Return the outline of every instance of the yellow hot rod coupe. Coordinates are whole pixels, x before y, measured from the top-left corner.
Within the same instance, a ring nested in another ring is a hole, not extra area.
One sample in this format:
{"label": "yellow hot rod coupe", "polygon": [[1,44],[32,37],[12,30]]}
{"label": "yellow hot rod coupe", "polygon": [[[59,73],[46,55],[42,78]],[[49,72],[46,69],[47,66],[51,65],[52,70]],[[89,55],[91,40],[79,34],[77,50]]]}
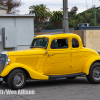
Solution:
{"label": "yellow hot rod coupe", "polygon": [[99,54],[95,51],[91,49],[83,47],[82,41],[80,37],[78,35],[69,33],[67,34],[63,33],[57,34],[50,33],[52,34],[47,34],[36,36],[33,40],[30,49],[26,50],[15,51],[9,52],[2,52],[0,55],[0,78],[1,82],[0,83],[2,83],[2,81],[6,81],[11,89],[19,89],[23,88],[25,84],[27,79],[29,78],[37,80],[47,80],[61,78],[73,79],[79,76],[85,75],[90,83],[100,83],[100,58]]}

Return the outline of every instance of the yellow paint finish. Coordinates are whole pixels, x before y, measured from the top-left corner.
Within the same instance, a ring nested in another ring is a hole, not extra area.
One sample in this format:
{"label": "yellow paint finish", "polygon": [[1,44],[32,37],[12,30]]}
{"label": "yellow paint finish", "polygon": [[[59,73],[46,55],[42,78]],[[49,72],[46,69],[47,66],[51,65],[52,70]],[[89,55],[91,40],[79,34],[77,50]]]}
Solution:
{"label": "yellow paint finish", "polygon": [[[87,75],[89,74],[89,70],[91,66],[91,64],[97,60],[100,60],[100,57],[98,53],[91,49],[85,48],[83,48],[83,45],[81,39],[78,35],[74,34],[67,34],[61,33],[63,34],[51,35],[42,35],[34,37],[36,38],[41,38],[46,37],[44,38],[49,38],[49,42],[47,48],[48,49],[40,48],[34,48],[26,50],[22,50],[18,51],[7,52],[8,56],[8,59],[12,60],[9,66],[8,64],[2,72],[0,76],[4,77],[5,76],[9,74],[13,69],[18,68],[22,68],[28,71],[31,77],[31,78],[36,79],[44,80],[48,80],[48,76],[45,75],[63,75],[83,72],[87,74]],[[51,49],[51,42],[56,39],[68,39],[68,48],[56,49]],[[78,40],[79,44],[79,47],[77,48],[72,48],[72,40],[73,38]]]}
{"label": "yellow paint finish", "polygon": [[45,49],[40,48],[42,49],[39,48],[39,49],[32,48],[34,49],[23,50],[17,51],[14,52],[14,51],[6,53],[8,54],[8,59],[12,60],[11,61],[11,64],[16,63],[24,64],[25,65],[29,67],[34,70],[37,70],[38,69],[42,59],[43,59],[45,53]]}
{"label": "yellow paint finish", "polygon": [[38,72],[42,74],[44,74],[44,64],[46,60],[46,53],[43,57],[43,58],[40,63],[40,65],[37,70],[37,72]]}
{"label": "yellow paint finish", "polygon": [[[33,70],[29,67],[25,65],[19,63],[15,63],[7,66],[6,67],[1,74],[2,78],[3,77],[9,74],[13,69],[17,68],[22,68],[28,71],[29,74],[31,78],[36,79],[44,80],[48,80],[48,76],[46,76],[42,74],[37,72],[38,71]],[[19,66],[20,66],[21,67],[19,67]]]}
{"label": "yellow paint finish", "polygon": [[14,62],[16,63],[20,63],[25,65],[28,66],[34,70],[37,70],[41,61],[43,57],[43,55],[31,55],[33,56],[29,56],[23,57],[24,56],[17,57],[16,61]]}
{"label": "yellow paint finish", "polygon": [[88,59],[84,66],[83,70],[84,74],[85,72],[87,76],[89,73],[90,68],[91,66],[94,62],[99,60],[100,62],[100,56],[92,56],[92,57]]}
{"label": "yellow paint finish", "polygon": [[63,50],[59,49],[61,50],[56,50],[48,51],[48,54],[46,56],[46,60],[44,66],[44,73],[48,75],[59,75],[70,74],[71,72],[71,52],[70,54],[71,51],[66,49],[64,50]]}
{"label": "yellow paint finish", "polygon": [[83,69],[84,65],[89,58],[92,58],[90,57],[97,55],[93,53],[95,52],[84,51],[80,49],[81,50],[72,50],[72,69],[71,73],[81,73]]}
{"label": "yellow paint finish", "polygon": [[22,50],[16,51],[6,52],[4,52],[8,54],[8,56],[16,56],[14,57],[19,56],[25,56],[29,55],[27,56],[38,55],[36,54],[41,55],[45,54],[45,49],[43,48],[31,48],[33,49]]}

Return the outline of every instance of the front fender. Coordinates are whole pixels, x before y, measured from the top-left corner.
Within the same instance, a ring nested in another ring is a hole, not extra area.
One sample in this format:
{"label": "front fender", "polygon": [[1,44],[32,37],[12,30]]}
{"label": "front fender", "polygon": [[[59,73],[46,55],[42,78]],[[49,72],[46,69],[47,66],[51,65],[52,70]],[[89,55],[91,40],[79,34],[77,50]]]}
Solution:
{"label": "front fender", "polygon": [[7,76],[13,69],[18,68],[22,68],[28,71],[29,74],[32,79],[37,79],[44,80],[48,80],[49,78],[49,77],[40,73],[39,73],[36,71],[30,68],[25,65],[19,63],[15,63],[10,65],[9,65],[5,67],[0,76],[3,77]]}
{"label": "front fender", "polygon": [[85,72],[87,76],[89,73],[90,68],[92,64],[96,61],[100,60],[100,56],[94,56],[90,58],[89,58],[85,64],[83,70],[84,74]]}

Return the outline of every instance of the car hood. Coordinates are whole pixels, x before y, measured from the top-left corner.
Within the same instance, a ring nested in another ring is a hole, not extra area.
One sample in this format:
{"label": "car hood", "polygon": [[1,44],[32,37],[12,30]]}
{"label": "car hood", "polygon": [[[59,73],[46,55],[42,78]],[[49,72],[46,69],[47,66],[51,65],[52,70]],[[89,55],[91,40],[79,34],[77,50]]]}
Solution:
{"label": "car hood", "polygon": [[18,56],[31,55],[41,55],[45,54],[45,52],[46,50],[42,48],[31,48],[33,49],[21,50],[17,51],[5,52],[3,52],[9,55],[7,56]]}

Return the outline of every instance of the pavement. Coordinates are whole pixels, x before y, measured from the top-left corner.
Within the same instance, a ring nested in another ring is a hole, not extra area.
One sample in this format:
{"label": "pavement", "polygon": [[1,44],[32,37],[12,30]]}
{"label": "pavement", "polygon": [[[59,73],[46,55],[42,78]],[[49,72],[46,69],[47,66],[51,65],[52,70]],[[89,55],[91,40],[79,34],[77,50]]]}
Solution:
{"label": "pavement", "polygon": [[[24,88],[24,89],[29,90],[34,90],[35,92],[35,94],[33,95],[17,95],[19,94],[11,95],[4,95],[0,94],[0,100],[100,100],[100,84],[90,84],[85,77],[79,77],[75,79],[69,79],[71,80],[65,79],[54,80],[48,81],[29,81],[27,82],[25,87]],[[2,83],[0,86],[0,88],[1,90],[10,89],[7,84],[8,83]]]}

